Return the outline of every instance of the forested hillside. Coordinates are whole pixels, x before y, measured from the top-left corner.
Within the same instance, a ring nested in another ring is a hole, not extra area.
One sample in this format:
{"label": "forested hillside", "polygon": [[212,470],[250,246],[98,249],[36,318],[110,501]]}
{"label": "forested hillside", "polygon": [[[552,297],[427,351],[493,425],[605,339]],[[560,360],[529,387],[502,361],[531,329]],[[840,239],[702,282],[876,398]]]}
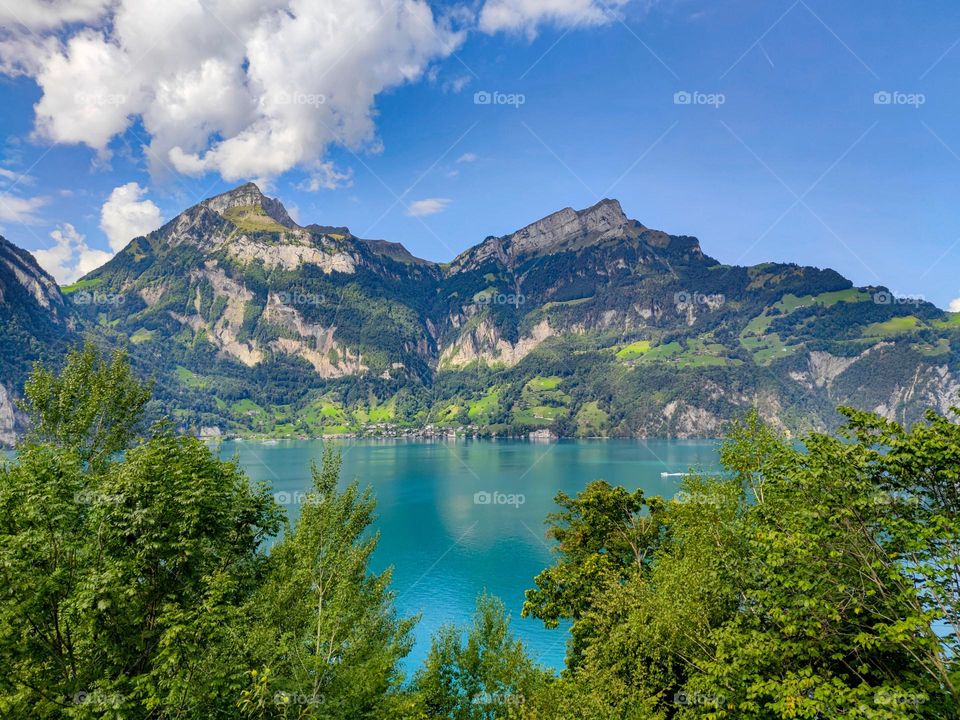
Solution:
{"label": "forested hillside", "polygon": [[[394,243],[357,238],[345,227],[296,224],[281,205],[250,183],[189,208],[153,234],[135,239],[106,265],[60,292],[23,251],[7,250],[41,279],[26,281],[11,261],[0,266],[6,293],[1,302],[8,346],[2,379],[8,393],[18,393],[31,360],[59,354],[63,344],[83,335],[105,348],[126,348],[137,371],[157,380],[152,417],[172,417],[182,430],[197,434],[299,436],[361,432],[394,435],[430,429],[431,433],[520,434],[540,429],[561,436],[717,436],[732,418],[753,406],[776,427],[791,433],[838,427],[835,405],[846,404],[910,423],[929,406],[945,412],[959,392],[960,315],[946,313],[919,298],[896,298],[884,287],[857,288],[835,271],[773,263],[749,267],[727,266],[705,254],[696,238],[667,235],[628,218],[614,199],[580,211],[564,209],[510,235],[487,238],[444,266],[420,259]],[[31,288],[45,287],[39,303]]]}

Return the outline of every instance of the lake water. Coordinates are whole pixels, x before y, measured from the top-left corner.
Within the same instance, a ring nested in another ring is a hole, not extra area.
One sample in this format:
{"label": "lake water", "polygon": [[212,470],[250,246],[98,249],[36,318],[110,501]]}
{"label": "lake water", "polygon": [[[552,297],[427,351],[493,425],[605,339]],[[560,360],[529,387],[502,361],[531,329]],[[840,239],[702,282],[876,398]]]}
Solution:
{"label": "lake water", "polygon": [[[526,588],[532,587],[535,575],[553,562],[543,523],[547,514],[557,509],[553,499],[560,489],[573,496],[594,478],[631,488],[642,488],[647,495],[675,496],[681,479],[673,474],[696,468],[711,471],[719,467],[715,441],[648,440],[568,441],[546,444],[512,441],[421,442],[338,440],[343,456],[343,483],[356,479],[372,487],[378,503],[376,528],[382,536],[371,567],[378,572],[392,564],[396,606],[403,616],[423,614],[415,630],[416,645],[405,663],[408,672],[418,667],[429,649],[430,636],[443,624],[466,625],[471,619],[477,595],[485,590],[502,598],[512,615],[513,629],[539,663],[559,670],[563,664],[567,630],[546,630],[538,620],[519,618]],[[236,455],[251,479],[269,482],[292,517],[296,514],[299,495],[310,487],[310,462],[321,460],[322,441],[284,441],[274,442],[232,441],[222,443],[220,453],[225,459]]]}

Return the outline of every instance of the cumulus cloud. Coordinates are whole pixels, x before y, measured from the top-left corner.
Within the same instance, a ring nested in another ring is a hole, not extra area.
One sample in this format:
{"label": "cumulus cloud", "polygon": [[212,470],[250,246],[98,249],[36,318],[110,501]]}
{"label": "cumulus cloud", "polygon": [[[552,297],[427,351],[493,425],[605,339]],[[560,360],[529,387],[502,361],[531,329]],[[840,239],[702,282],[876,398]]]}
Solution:
{"label": "cumulus cloud", "polygon": [[131,115],[142,100],[142,93],[133,60],[120,48],[104,40],[99,31],[85,30],[69,40],[63,53],[54,53],[46,59],[35,78],[44,92],[36,107],[36,135],[62,143],[83,143],[100,150],[105,149],[111,138],[128,127]]}
{"label": "cumulus cloud", "polygon": [[436,214],[442,212],[452,201],[446,198],[426,198],[412,202],[408,208],[407,215],[414,217],[421,217]]}
{"label": "cumulus cloud", "polygon": [[35,108],[35,135],[47,140],[88,145],[106,156],[111,140],[140,120],[148,136],[146,151],[154,175],[172,171],[190,174],[216,172],[228,180],[272,177],[298,166],[317,173],[317,187],[325,187],[324,152],[333,142],[357,149],[376,145],[374,101],[380,92],[421,78],[433,62],[451,54],[464,39],[450,18],[435,17],[427,0],[213,0],[201,3],[194,0],[90,0],[54,2],[30,0],[27,27],[12,21],[0,39],[0,72],[30,75],[43,92]]}
{"label": "cumulus cloud", "polygon": [[118,252],[136,237],[142,236],[160,227],[161,223],[161,213],[157,205],[151,201],[142,199],[147,191],[134,181],[115,188],[101,209],[101,217],[100,226],[106,235],[113,251]]}
{"label": "cumulus cloud", "polygon": [[49,234],[55,243],[52,247],[32,252],[38,263],[62,285],[69,284],[101,266],[113,257],[112,253],[91,248],[87,245],[85,236],[78,232],[72,224],[63,224]]}
{"label": "cumulus cloud", "polygon": [[479,26],[482,31],[492,33],[503,31],[512,32],[524,32],[530,36],[535,35],[539,24],[551,24],[562,27],[586,26],[607,24],[614,21],[617,16],[613,13],[627,4],[631,0],[487,0],[480,11]]}
{"label": "cumulus cloud", "polygon": [[23,198],[4,192],[0,192],[0,221],[14,222],[24,224],[31,224],[39,222],[35,212],[48,202],[46,197]]}
{"label": "cumulus cloud", "polygon": [[50,247],[32,252],[39,264],[61,284],[70,284],[106,263],[133,238],[143,235],[159,227],[161,223],[160,209],[151,201],[143,199],[147,190],[134,182],[115,188],[102,207],[100,226],[109,240],[111,252],[90,247],[85,237],[69,222],[59,226],[49,234],[54,244]]}
{"label": "cumulus cloud", "polygon": [[950,301],[948,309],[951,312],[960,312],[960,298],[957,298]]}
{"label": "cumulus cloud", "polygon": [[459,163],[470,163],[474,162],[478,159],[478,155],[471,152],[467,152],[460,156],[457,161]]}
{"label": "cumulus cloud", "polygon": [[[450,4],[435,13],[428,0],[123,0],[21,0],[0,9],[0,74],[34,78],[42,93],[35,107],[35,137],[51,141],[88,145],[106,158],[112,141],[135,125],[144,129],[145,153],[154,176],[175,172],[198,175],[213,171],[229,181],[252,178],[267,180],[297,167],[315,175],[317,189],[344,182],[324,169],[326,151],[331,144],[376,152],[375,100],[383,91],[435,74],[436,63],[457,51],[469,30],[535,33],[542,23],[565,27],[598,25],[614,21],[614,13],[632,0],[486,0],[478,11],[469,3]],[[465,74],[443,84],[446,91],[461,92],[471,78]]]}

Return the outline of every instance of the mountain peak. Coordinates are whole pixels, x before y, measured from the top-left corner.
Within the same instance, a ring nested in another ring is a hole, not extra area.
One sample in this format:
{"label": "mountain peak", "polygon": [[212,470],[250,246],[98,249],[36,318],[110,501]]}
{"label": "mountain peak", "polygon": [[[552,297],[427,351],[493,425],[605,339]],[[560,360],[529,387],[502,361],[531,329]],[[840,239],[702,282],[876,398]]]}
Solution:
{"label": "mountain peak", "polygon": [[592,206],[583,210],[577,211],[577,215],[585,219],[586,222],[591,223],[595,222],[599,223],[608,222],[612,223],[611,227],[626,224],[629,220],[622,209],[620,202],[616,199],[604,198]]}
{"label": "mountain peak", "polygon": [[254,206],[261,208],[266,215],[281,225],[288,228],[297,228],[297,224],[290,217],[282,203],[278,200],[266,197],[254,182],[248,182],[233,189],[203,201],[202,205],[219,214],[223,215],[233,208]]}
{"label": "mountain peak", "polygon": [[384,256],[405,264],[422,265],[428,266],[436,264],[431,261],[414,256],[405,246],[400,243],[377,239],[362,239],[358,241],[377,255]]}
{"label": "mountain peak", "polygon": [[204,200],[201,204],[217,212],[223,212],[234,207],[249,205],[261,205],[266,198],[258,186],[251,181],[225,192]]}
{"label": "mountain peak", "polygon": [[550,250],[576,240],[593,239],[625,228],[631,222],[624,213],[618,201],[613,199],[603,199],[591,207],[577,211],[569,207],[554,213],[523,228],[510,236],[513,254]]}

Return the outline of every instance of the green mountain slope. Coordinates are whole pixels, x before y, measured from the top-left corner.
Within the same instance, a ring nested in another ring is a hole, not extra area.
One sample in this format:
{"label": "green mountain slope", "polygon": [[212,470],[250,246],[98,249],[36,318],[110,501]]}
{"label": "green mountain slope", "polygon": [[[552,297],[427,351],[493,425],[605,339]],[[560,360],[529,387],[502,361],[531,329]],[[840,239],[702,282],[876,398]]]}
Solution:
{"label": "green mountain slope", "polygon": [[[617,201],[606,200],[582,212],[566,209],[504,238],[489,238],[453,261],[441,288],[441,316],[447,320],[441,341],[440,374],[463,375],[460,405],[480,402],[486,387],[469,382],[469,368],[480,365],[502,368],[487,381],[500,387],[496,420],[501,424],[551,427],[563,434],[670,435],[710,435],[720,433],[725,421],[756,404],[768,419],[791,431],[834,426],[838,403],[870,408],[902,420],[916,419],[926,406],[944,409],[957,400],[957,337],[953,317],[927,303],[894,298],[885,288],[857,288],[834,271],[787,264],[728,267],[705,255],[694,238],[665,235],[626,218]],[[530,397],[530,381],[558,377],[553,394]]]}
{"label": "green mountain slope", "polygon": [[895,298],[884,288],[856,288],[836,272],[789,264],[729,267],[704,254],[697,239],[654,231],[627,217],[614,199],[581,211],[565,209],[504,237],[489,237],[444,266],[414,257],[399,244],[357,238],[345,227],[296,224],[279,203],[248,184],[194,206],[151,235],[134,240],[110,262],[68,290],[68,309],[79,328],[106,343],[127,345],[138,368],[157,377],[159,413],[173,414],[190,431],[283,435],[374,431],[392,434],[430,426],[434,432],[518,433],[544,429],[560,435],[716,435],[728,420],[755,405],[775,424],[791,431],[835,426],[837,404],[850,404],[910,422],[927,406],[946,410],[959,392],[960,321],[928,303]]}

